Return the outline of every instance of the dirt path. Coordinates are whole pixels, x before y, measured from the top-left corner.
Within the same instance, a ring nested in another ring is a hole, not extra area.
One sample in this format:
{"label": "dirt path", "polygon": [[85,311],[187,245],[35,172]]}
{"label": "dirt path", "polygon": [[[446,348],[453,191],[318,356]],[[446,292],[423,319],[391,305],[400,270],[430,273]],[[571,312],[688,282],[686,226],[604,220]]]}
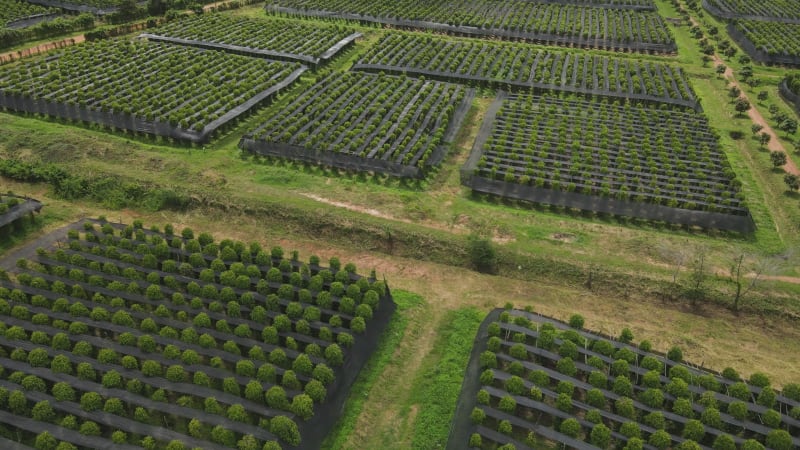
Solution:
{"label": "dirt path", "polygon": [[55,49],[67,47],[85,42],[85,35],[81,34],[73,37],[56,41],[40,44],[36,46],[21,50],[0,53],[0,63],[9,62],[23,58],[32,56],[50,51]]}

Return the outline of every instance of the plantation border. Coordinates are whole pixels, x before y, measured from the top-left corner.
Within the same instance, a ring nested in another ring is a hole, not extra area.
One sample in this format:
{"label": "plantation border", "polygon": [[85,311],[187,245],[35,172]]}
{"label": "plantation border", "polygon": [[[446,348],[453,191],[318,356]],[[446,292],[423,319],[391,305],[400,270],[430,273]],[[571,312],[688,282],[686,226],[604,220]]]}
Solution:
{"label": "plantation border", "polygon": [[97,15],[105,15],[114,13],[120,8],[116,7],[112,7],[100,8],[73,3],[54,0],[25,0],[33,4],[57,8],[80,13],[91,13]]}
{"label": "plantation border", "polygon": [[28,197],[24,197],[13,195],[3,194],[3,197],[12,197],[20,199],[24,199],[24,201],[10,208],[4,213],[0,215],[0,228],[10,224],[30,213],[39,213],[43,207],[42,203],[37,200]]}
{"label": "plantation border", "polygon": [[[507,351],[498,351],[495,355],[498,360],[521,363],[526,370],[541,370],[550,380],[547,386],[553,386],[553,382],[568,381],[580,390],[598,389],[612,403],[623,396],[603,387],[599,387],[582,380],[585,375],[566,375],[553,369],[551,364],[563,358],[553,350],[547,350],[510,337],[512,332],[521,330],[530,336],[538,335],[538,325],[552,323],[562,330],[572,330],[584,339],[603,340],[607,336],[565,326],[564,322],[536,313],[496,308],[489,313],[481,324],[474,342],[451,428],[447,449],[452,450],[463,448],[472,432],[491,429],[471,422],[471,410],[479,406],[487,416],[497,420],[509,420],[512,425],[519,425],[537,434],[550,438],[537,430],[539,420],[526,422],[518,416],[500,411],[490,403],[484,406],[478,405],[477,394],[480,389],[485,389],[491,398],[498,399],[508,395],[525,408],[534,408],[550,416],[563,418],[576,417],[584,430],[593,428],[593,424],[582,418],[581,412],[564,412],[540,400],[533,399],[521,394],[511,394],[492,385],[484,385],[478,376],[482,369],[479,357],[488,349],[489,324],[499,323],[500,347],[506,349],[514,345],[523,345],[529,357],[522,359],[509,355]],[[719,413],[719,420],[735,429],[746,430],[764,438],[774,429],[761,423],[761,414],[771,409],[752,400],[745,403],[749,411],[758,414],[745,420],[736,419],[726,413]],[[654,408],[644,404],[634,395],[630,397],[639,415],[658,410],[666,420],[685,426],[692,417],[686,417],[663,408]],[[703,432],[712,438],[727,434],[740,446],[749,435],[744,437],[714,426],[706,426]],[[726,405],[738,399],[712,389],[705,390],[690,382],[688,386],[695,394],[711,392]],[[505,311],[512,317],[526,318],[537,324],[536,328],[517,325],[514,320],[500,321],[499,316]],[[620,424],[632,420],[607,409],[600,408],[600,416]],[[782,416],[782,429],[797,430],[798,422],[788,417],[788,412],[776,405]],[[639,355],[658,355],[612,339],[612,347],[633,349]],[[573,363],[578,373],[599,370],[582,362],[583,358],[576,358]],[[493,380],[503,382],[511,378],[511,374],[497,368],[492,370]],[[573,407],[585,412],[597,408],[572,398]],[[551,387],[540,387],[541,392],[546,398],[555,399],[558,395]],[[697,414],[693,417],[701,417],[707,408],[695,401],[691,406]],[[611,437],[622,445],[627,438],[614,431],[618,427],[611,427]],[[673,431],[669,431],[671,442],[679,444],[687,439]],[[524,392],[536,385],[533,381],[523,378],[521,387]],[[704,375],[716,375],[715,380],[721,383],[728,382],[715,372],[702,371]],[[531,353],[551,363],[547,365],[529,359]],[[649,388],[637,383],[632,385],[634,391],[643,392]],[[693,369],[685,363],[668,362],[663,369],[676,365]],[[655,428],[639,423],[643,431],[650,434]],[[675,401],[675,397],[663,391],[664,400]],[[792,445],[800,445],[800,438],[792,435]],[[578,343],[577,351],[593,353]],[[514,439],[494,431],[493,435],[500,438]],[[662,376],[660,382],[663,386],[667,377]],[[500,443],[504,441],[487,437],[492,441]],[[576,441],[581,445],[588,446],[588,442]],[[644,448],[654,448],[645,441]],[[557,338],[551,345],[559,347]],[[700,448],[709,449],[706,445],[700,444]],[[637,369],[647,370],[636,365]],[[559,436],[557,442],[563,442]]]}
{"label": "plantation border", "polygon": [[744,234],[752,233],[755,229],[755,223],[749,211],[744,215],[736,215],[676,208],[667,206],[561,191],[484,178],[473,174],[483,153],[483,148],[490,134],[498,112],[503,102],[508,96],[506,92],[500,91],[485,115],[469,157],[460,170],[461,183],[474,191],[533,203],[553,205],[615,215],[684,225],[733,231]]}
{"label": "plantation border", "polygon": [[264,7],[268,13],[280,13],[307,17],[332,18],[356,21],[360,23],[376,23],[402,29],[410,30],[427,29],[458,36],[493,37],[498,37],[509,40],[523,40],[531,42],[582,48],[617,50],[623,50],[646,53],[648,52],[673,54],[677,52],[677,45],[674,40],[669,44],[661,44],[641,42],[625,42],[595,38],[579,38],[543,33],[510,31],[496,28],[486,29],[473,26],[455,25],[429,21],[400,19],[321,10],[305,10],[269,4]]}
{"label": "plantation border", "polygon": [[71,120],[95,123],[112,128],[129,130],[135,132],[184,140],[199,144],[208,142],[213,134],[221,127],[275,96],[301,76],[309,68],[301,66],[281,81],[228,111],[223,115],[207,125],[199,132],[182,129],[160,121],[149,121],[137,116],[110,111],[94,110],[76,105],[52,102],[40,99],[32,99],[17,95],[10,95],[0,91],[0,107],[12,111],[40,114]]}
{"label": "plantation border", "polygon": [[6,23],[5,27],[9,29],[19,29],[31,26],[41,22],[56,18],[62,14],[58,12],[54,12],[52,13],[35,14],[30,16],[10,22]]}
{"label": "plantation border", "polygon": [[723,11],[715,6],[709,4],[707,0],[702,0],[701,3],[704,9],[705,9],[712,15],[721,19],[742,19],[762,21],[787,23],[794,24],[800,24],[800,18],[784,18],[772,16],[764,16],[741,14],[734,12]]}
{"label": "plantation border", "polygon": [[694,101],[689,100],[660,97],[644,94],[588,89],[574,86],[549,84],[533,82],[512,80],[499,80],[486,77],[481,77],[450,72],[433,71],[402,66],[378,64],[369,64],[355,63],[350,70],[374,73],[384,72],[398,74],[406,74],[412,76],[420,76],[446,82],[457,82],[453,79],[480,83],[494,89],[505,89],[512,87],[531,91],[535,93],[556,92],[566,92],[589,95],[595,97],[607,97],[637,100],[658,105],[663,103],[691,108],[699,113],[703,111],[698,99]]}
{"label": "plantation border", "polygon": [[[391,292],[387,284],[386,294],[380,297],[378,306],[364,333],[359,334],[353,345],[345,351],[344,365],[333,367],[335,375],[334,381],[327,387],[327,395],[324,402],[315,408],[315,413],[310,420],[297,422],[302,438],[301,445],[293,446],[281,441],[282,448],[305,449],[318,449],[338,419],[345,403],[351,394],[350,389],[365,364],[377,347],[380,336],[384,333],[397,306],[392,299]],[[48,242],[47,247],[56,249],[56,242],[61,242],[69,229],[81,229],[80,224],[88,222],[101,223],[96,220],[80,220],[69,226],[63,227],[29,245],[30,248],[38,247],[40,242]],[[24,329],[34,329],[41,326],[9,316],[4,318],[9,324],[24,324]],[[174,383],[164,378],[157,377],[150,380],[168,390],[167,384],[176,388],[188,383]],[[40,290],[29,286],[0,281],[0,285],[18,288],[24,287],[26,291]],[[82,285],[89,291],[106,290],[101,287],[88,285],[82,282],[74,282]],[[103,329],[117,327],[109,322],[98,322],[94,326],[102,326]],[[87,324],[96,322],[88,317],[70,318]],[[149,353],[147,358],[164,362],[161,354]],[[134,327],[122,327],[137,335],[143,332]],[[44,273],[28,271],[33,276],[54,277]],[[28,347],[42,347],[27,341],[19,344]],[[85,335],[70,335],[71,340],[85,338],[90,337]],[[126,374],[129,370],[114,365],[113,369]],[[227,394],[221,391],[215,391],[216,398],[221,399]],[[124,354],[137,353],[138,348],[132,347]],[[244,404],[247,400],[242,397],[236,397],[236,402]],[[143,229],[144,233],[164,235]],[[122,296],[128,296],[128,293],[113,291]],[[295,417],[290,412],[280,411],[288,416]],[[26,309],[37,308],[26,303]],[[60,238],[52,239],[52,234],[58,234]],[[59,354],[65,353],[47,348],[49,352],[54,351]],[[38,256],[23,255],[36,260]],[[351,279],[356,279],[357,275],[350,274]],[[112,224],[119,228],[124,226],[120,224]],[[196,389],[196,386],[189,385],[189,389]],[[230,339],[236,339],[235,335],[231,334]],[[158,341],[161,336],[152,336]],[[88,447],[101,448],[94,444]],[[94,361],[95,366],[103,365]],[[71,263],[60,263],[65,266]]]}
{"label": "plantation border", "polygon": [[800,66],[800,56],[778,55],[771,55],[765,51],[756,47],[754,43],[742,32],[737,28],[733,22],[728,22],[726,29],[732,40],[736,42],[755,61],[766,64],[782,64],[794,66]]}
{"label": "plantation border", "polygon": [[778,91],[780,95],[788,104],[792,106],[797,113],[800,114],[800,95],[795,94],[789,89],[788,84],[786,78],[783,78],[778,85]]}
{"label": "plantation border", "polygon": [[137,37],[147,39],[153,41],[200,48],[211,50],[221,50],[230,53],[246,56],[293,62],[299,62],[315,68],[322,64],[326,63],[340,51],[345,48],[353,44],[357,38],[361,37],[362,33],[354,33],[341,40],[328,49],[319,57],[315,57],[306,55],[275,51],[266,49],[253,48],[229,44],[197,40],[179,38],[148,33],[142,33]]}
{"label": "plantation border", "polygon": [[[305,162],[311,164],[320,164],[350,171],[374,171],[397,177],[421,179],[425,177],[426,173],[424,169],[419,167],[382,159],[369,158],[348,154],[307,148],[285,143],[267,141],[255,139],[250,135],[245,135],[239,142],[239,148],[261,155]],[[431,167],[441,162],[446,155],[452,142],[472,104],[475,94],[475,89],[469,88],[464,91],[463,99],[455,109],[443,136],[443,142],[434,149],[430,157],[425,163],[426,168]]]}
{"label": "plantation border", "polygon": [[521,0],[524,1],[532,1],[537,3],[550,4],[555,4],[567,6],[585,6],[608,9],[627,9],[641,11],[655,11],[656,7],[653,3],[647,4],[629,4],[611,1],[606,3],[590,3],[580,0]]}

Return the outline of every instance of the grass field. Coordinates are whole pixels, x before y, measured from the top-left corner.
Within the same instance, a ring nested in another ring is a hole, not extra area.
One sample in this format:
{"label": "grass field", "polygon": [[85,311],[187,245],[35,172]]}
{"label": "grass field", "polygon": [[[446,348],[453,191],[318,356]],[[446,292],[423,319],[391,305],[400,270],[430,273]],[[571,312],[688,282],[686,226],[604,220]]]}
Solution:
{"label": "grass field", "polygon": [[[390,282],[399,308],[380,347],[358,381],[339,426],[327,441],[327,448],[440,448],[443,444],[476,328],[487,311],[508,302],[563,319],[579,312],[599,332],[616,335],[628,324],[637,340],[649,339],[658,351],[681,345],[686,360],[718,370],[732,366],[745,376],[757,370],[770,374],[776,385],[796,381],[800,358],[800,253],[800,195],[785,192],[782,175],[773,170],[768,155],[750,135],[750,119],[737,117],[724,83],[711,66],[703,67],[702,56],[686,25],[670,26],[680,49],[676,57],[635,56],[644,59],[668,59],[689,73],[695,89],[746,194],[758,231],[749,237],[720,234],[518,204],[470,194],[460,183],[458,168],[463,164],[495,92],[480,89],[460,135],[440,170],[424,182],[407,182],[379,176],[347,174],[324,168],[244,157],[236,145],[242,134],[265,118],[263,109],[203,148],[182,146],[93,127],[0,112],[0,157],[61,166],[83,180],[111,180],[109,190],[71,197],[55,193],[52,186],[0,179],[0,190],[33,196],[45,202],[45,209],[34,227],[0,239],[0,253],[76,218],[101,215],[124,222],[166,223],[207,230],[220,238],[252,240],[326,258],[334,255],[357,263],[361,273],[373,268]],[[683,285],[689,282],[692,258],[704,254],[710,299],[693,306],[683,299],[665,299],[657,294],[669,289],[674,274]],[[732,262],[740,255],[767,267],[757,286],[743,298],[744,313],[735,314],[727,308],[735,289],[728,276]],[[475,234],[490,239],[502,262],[499,275],[480,274],[468,268],[467,237]],[[761,89],[769,92],[768,101],[753,104],[767,117],[770,104],[794,115],[776,94],[782,68],[753,66],[762,86],[741,86],[752,100]],[[350,24],[366,36],[324,70],[347,70],[384,31]],[[170,189],[190,199],[188,209],[159,210],[135,195],[155,189]],[[309,73],[276,101],[279,107],[313,85],[316,75]],[[661,15],[679,16],[667,0],[656,0]],[[230,12],[236,15],[261,16],[260,4]],[[747,138],[733,141],[728,132],[743,129]],[[723,25],[706,14],[703,21],[724,31]],[[741,67],[735,56],[724,61],[737,72]],[[787,152],[793,148],[790,140],[782,139]]]}

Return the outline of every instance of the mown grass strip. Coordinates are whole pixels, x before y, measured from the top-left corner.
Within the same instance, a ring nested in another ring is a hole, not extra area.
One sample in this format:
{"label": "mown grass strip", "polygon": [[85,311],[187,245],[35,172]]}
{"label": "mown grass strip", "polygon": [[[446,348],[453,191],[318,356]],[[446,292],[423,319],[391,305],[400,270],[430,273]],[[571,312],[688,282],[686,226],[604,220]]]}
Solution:
{"label": "mown grass strip", "polygon": [[486,313],[473,308],[463,308],[446,313],[440,325],[440,333],[431,352],[426,357],[421,370],[415,380],[410,403],[419,405],[419,410],[413,427],[412,448],[419,449],[429,449],[444,448],[447,442],[450,425],[460,391],[465,369],[468,362],[475,335]]}
{"label": "mown grass strip", "polygon": [[374,354],[366,364],[351,388],[350,397],[345,404],[344,411],[339,421],[323,443],[323,449],[342,449],[353,431],[364,404],[373,385],[390,361],[397,347],[403,338],[409,321],[408,317],[404,312],[411,308],[417,307],[424,302],[423,297],[410,292],[399,290],[392,290],[393,298],[398,307],[388,325]]}

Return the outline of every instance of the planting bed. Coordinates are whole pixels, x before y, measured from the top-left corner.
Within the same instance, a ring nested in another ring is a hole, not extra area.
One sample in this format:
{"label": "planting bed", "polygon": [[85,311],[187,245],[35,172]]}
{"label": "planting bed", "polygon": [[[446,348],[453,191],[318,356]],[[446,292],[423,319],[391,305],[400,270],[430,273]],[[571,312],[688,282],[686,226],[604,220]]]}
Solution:
{"label": "planting bed", "polygon": [[718,17],[729,19],[741,18],[759,20],[768,20],[776,22],[800,23],[800,4],[794,0],[771,0],[767,1],[753,0],[702,0],[702,4],[709,12]]}
{"label": "planting bed", "polygon": [[374,171],[400,177],[424,178],[426,169],[440,163],[472,101],[474,91],[458,85],[404,77],[347,72],[328,75],[286,107],[272,112],[266,122],[241,140],[240,147],[253,153],[321,164],[360,171]]}
{"label": "planting bed", "polygon": [[11,28],[16,28],[16,23],[23,24],[28,23],[32,18],[55,14],[58,12],[56,9],[48,8],[18,0],[0,0],[0,28],[6,27]]}
{"label": "planting bed", "polygon": [[729,24],[727,28],[732,38],[756,61],[767,63],[774,63],[794,65],[800,65],[800,23],[794,24],[747,20],[738,20]]}
{"label": "planting bed", "polygon": [[0,280],[0,367],[0,435],[30,445],[46,431],[58,440],[89,448],[225,448],[318,448],[342,409],[351,384],[372,351],[394,308],[386,283],[355,274],[355,266],[331,258],[331,268],[320,267],[314,256],[309,263],[283,257],[280,247],[266,252],[257,245],[226,240],[218,243],[208,234],[193,235],[190,230],[174,236],[170,226],[163,232],[88,220],[72,228],[57,247],[37,250],[35,256],[18,265],[15,281]]}
{"label": "planting bed", "polygon": [[319,17],[332,17],[379,23],[397,27],[416,29],[422,28],[456,34],[521,39],[552,44],[648,52],[675,52],[677,48],[671,34],[662,18],[654,11],[643,11],[627,8],[583,6],[590,2],[583,2],[579,5],[519,0],[503,2],[468,0],[449,1],[439,0],[422,3],[410,0],[376,2],[372,0],[276,0],[266,6],[268,11]]}
{"label": "planting bed", "polygon": [[681,363],[679,352],[671,351],[668,357],[651,352],[645,341],[638,347],[602,336],[571,328],[560,322],[528,312],[495,310],[486,319],[479,330],[465,377],[447,449],[478,448],[489,449],[511,444],[515,449],[542,448],[559,443],[577,449],[616,448],[675,449],[759,449],[790,450],[800,445],[800,384],[785,386],[783,394],[770,387],[768,376],[756,373],[743,383],[733,369],[726,369],[723,376]]}
{"label": "planting bed", "polygon": [[42,205],[39,201],[29,198],[21,197],[11,194],[0,194],[0,228],[10,224],[25,216],[34,212],[40,212]]}
{"label": "planting bed", "polygon": [[196,142],[206,142],[216,130],[273,96],[301,75],[305,67],[295,63],[283,63],[187,47],[140,41],[108,40],[69,48],[54,57],[42,58],[4,67],[0,72],[0,106],[10,110],[37,113],[100,124],[112,127]]}
{"label": "planting bed", "polygon": [[562,52],[523,44],[496,42],[457,41],[437,39],[432,37],[406,34],[389,34],[369,50],[352,69],[365,71],[403,73],[454,82],[473,82],[507,89],[511,87],[563,91],[670,103],[701,109],[684,72],[679,67],[658,63],[592,55],[581,52]]}
{"label": "planting bed", "polygon": [[501,92],[487,114],[470,156],[462,171],[462,182],[476,191],[534,202],[644,219],[746,232],[752,231],[754,226],[740,192],[740,185],[703,116],[691,110],[624,103],[609,100],[593,101]]}
{"label": "planting bed", "polygon": [[227,51],[252,56],[294,61],[315,65],[328,60],[345,47],[361,35],[350,29],[334,26],[321,26],[293,21],[240,18],[217,14],[204,14],[170,22],[147,34],[140,36],[153,40]]}

